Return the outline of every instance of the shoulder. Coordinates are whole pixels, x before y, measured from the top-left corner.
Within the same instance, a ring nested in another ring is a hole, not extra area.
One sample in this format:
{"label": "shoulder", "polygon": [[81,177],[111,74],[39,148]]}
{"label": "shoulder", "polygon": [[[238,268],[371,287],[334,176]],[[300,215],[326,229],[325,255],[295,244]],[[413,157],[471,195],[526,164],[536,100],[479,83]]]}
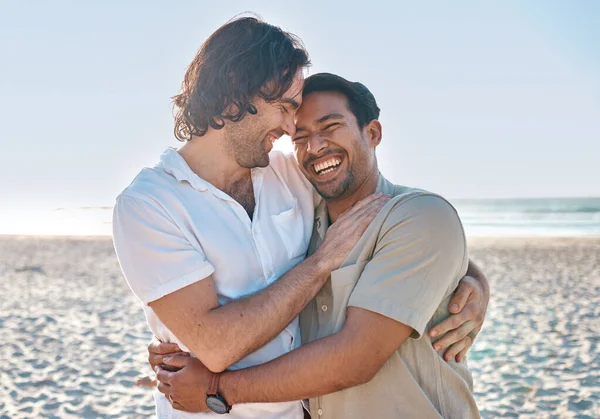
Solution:
{"label": "shoulder", "polygon": [[140,172],[126,188],[119,193],[115,200],[113,211],[113,232],[117,229],[121,229],[127,225],[131,226],[135,225],[146,226],[162,223],[172,224],[174,208],[179,207],[176,203],[177,199],[175,191],[177,181],[158,167],[144,168]]}
{"label": "shoulder", "polygon": [[153,167],[148,167],[141,170],[127,187],[126,187],[117,195],[116,200],[117,206],[131,205],[136,204],[151,207],[158,209],[167,207],[176,200],[177,195],[176,191],[180,186],[178,181],[171,175],[165,172],[159,164]]}
{"label": "shoulder", "polygon": [[440,212],[445,213],[450,213],[458,216],[457,211],[447,199],[438,194],[415,188],[399,187],[399,193],[393,196],[388,205],[393,213],[408,213],[416,211],[425,215],[431,216],[432,213]]}
{"label": "shoulder", "polygon": [[397,235],[414,235],[419,237],[421,241],[428,241],[434,238],[446,237],[447,239],[465,242],[464,231],[457,211],[448,200],[438,194],[416,188],[398,187],[398,194],[393,197],[384,209],[385,219],[383,223],[381,233],[385,234],[392,231]]}

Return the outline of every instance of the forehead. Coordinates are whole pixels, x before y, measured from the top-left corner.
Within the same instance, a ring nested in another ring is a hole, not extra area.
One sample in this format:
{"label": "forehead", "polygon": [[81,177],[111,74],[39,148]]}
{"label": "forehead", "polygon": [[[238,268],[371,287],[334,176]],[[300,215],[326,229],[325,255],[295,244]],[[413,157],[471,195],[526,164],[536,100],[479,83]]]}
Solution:
{"label": "forehead", "polygon": [[295,76],[291,85],[289,89],[282,95],[281,101],[286,102],[296,102],[299,106],[302,102],[302,90],[304,83],[304,78],[302,72],[299,71]]}
{"label": "forehead", "polygon": [[296,115],[296,121],[297,125],[310,125],[317,120],[326,115],[333,114],[340,114],[348,117],[352,114],[348,108],[348,102],[346,96],[338,92],[313,92],[303,97],[302,105]]}

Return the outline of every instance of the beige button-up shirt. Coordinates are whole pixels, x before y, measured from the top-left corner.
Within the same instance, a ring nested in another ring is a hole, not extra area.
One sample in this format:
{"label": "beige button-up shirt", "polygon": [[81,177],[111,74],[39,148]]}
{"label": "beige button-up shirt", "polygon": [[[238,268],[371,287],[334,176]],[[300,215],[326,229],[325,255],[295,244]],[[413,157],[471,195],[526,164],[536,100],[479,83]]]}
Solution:
{"label": "beige button-up shirt", "polygon": [[[468,264],[466,241],[462,225],[454,208],[440,196],[425,191],[393,185],[380,175],[377,191],[394,196],[375,219],[339,269],[333,272],[323,288],[301,314],[300,321],[303,343],[311,342],[339,331],[344,326],[348,306],[360,307],[394,319],[413,328],[413,334],[392,356],[370,382],[309,400],[312,419],[427,418],[478,418],[479,414],[472,392],[472,378],[465,362],[447,362],[433,349],[431,340],[426,332],[432,325],[449,316],[447,309],[452,293],[466,272]],[[313,253],[322,241],[330,222],[324,201],[317,209],[309,253]]]}

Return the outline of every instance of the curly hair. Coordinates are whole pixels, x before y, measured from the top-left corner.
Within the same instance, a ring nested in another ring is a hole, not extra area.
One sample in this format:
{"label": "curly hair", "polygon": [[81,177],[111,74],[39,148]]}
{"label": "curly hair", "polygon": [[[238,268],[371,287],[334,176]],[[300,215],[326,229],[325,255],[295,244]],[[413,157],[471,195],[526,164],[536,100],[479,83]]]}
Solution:
{"label": "curly hair", "polygon": [[188,141],[194,136],[203,136],[209,128],[222,129],[226,120],[237,122],[243,119],[247,113],[255,115],[258,109],[251,102],[258,97],[270,102],[279,100],[290,87],[297,72],[310,65],[308,54],[298,37],[255,17],[242,17],[230,21],[218,29],[203,43],[186,72],[180,93],[172,98],[176,109],[174,133],[176,138],[181,141]]}

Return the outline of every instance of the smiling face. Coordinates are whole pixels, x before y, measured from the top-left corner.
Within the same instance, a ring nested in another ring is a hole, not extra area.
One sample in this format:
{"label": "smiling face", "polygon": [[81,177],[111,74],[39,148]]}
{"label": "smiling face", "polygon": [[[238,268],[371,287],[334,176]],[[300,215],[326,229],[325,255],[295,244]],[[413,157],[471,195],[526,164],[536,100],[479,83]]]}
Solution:
{"label": "smiling face", "polygon": [[302,101],[301,93],[303,82],[302,74],[298,73],[289,89],[278,101],[268,102],[262,99],[256,99],[253,104],[258,112],[254,115],[247,115],[239,122],[227,122],[224,129],[224,139],[226,148],[240,166],[245,168],[266,167],[269,163],[269,153],[273,147],[273,142],[285,134],[293,136],[295,132],[294,116]]}
{"label": "smiling face", "polygon": [[346,96],[342,93],[326,91],[316,91],[303,97],[303,103],[296,116],[296,133],[292,138],[296,155],[301,171],[324,199],[337,199],[348,196],[357,191],[377,169],[375,154],[375,146],[379,144],[381,130],[378,121],[372,121],[361,129],[355,116],[349,108]]}

